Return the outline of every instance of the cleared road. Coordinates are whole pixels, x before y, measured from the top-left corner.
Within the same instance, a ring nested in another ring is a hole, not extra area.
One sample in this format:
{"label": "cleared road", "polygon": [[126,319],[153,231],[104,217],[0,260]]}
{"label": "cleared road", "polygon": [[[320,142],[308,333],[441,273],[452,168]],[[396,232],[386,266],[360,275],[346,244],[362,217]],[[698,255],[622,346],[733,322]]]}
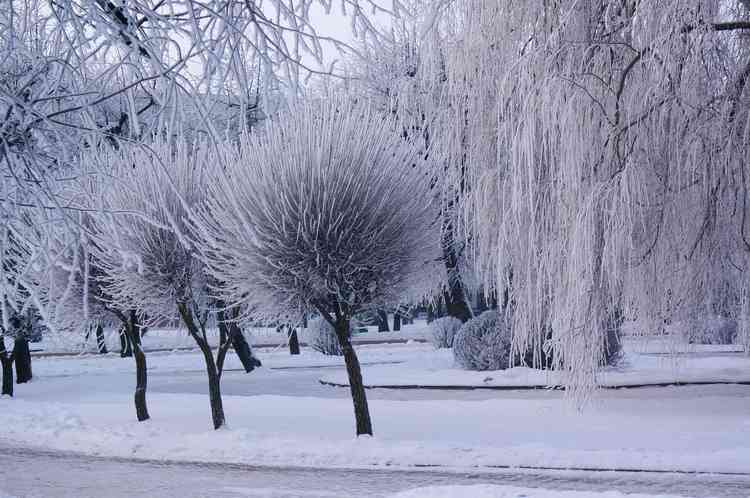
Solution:
{"label": "cleared road", "polygon": [[697,497],[748,497],[750,493],[750,478],[725,476],[653,475],[626,473],[597,473],[563,472],[544,473],[514,472],[459,474],[425,471],[347,470],[288,468],[273,468],[220,464],[197,464],[150,462],[82,456],[74,454],[25,449],[4,445],[0,440],[0,490],[17,498],[130,498],[144,496],[164,498],[243,497],[288,498],[379,498],[401,490],[432,485],[465,485],[485,483],[564,490],[616,490],[628,493],[665,493]]}

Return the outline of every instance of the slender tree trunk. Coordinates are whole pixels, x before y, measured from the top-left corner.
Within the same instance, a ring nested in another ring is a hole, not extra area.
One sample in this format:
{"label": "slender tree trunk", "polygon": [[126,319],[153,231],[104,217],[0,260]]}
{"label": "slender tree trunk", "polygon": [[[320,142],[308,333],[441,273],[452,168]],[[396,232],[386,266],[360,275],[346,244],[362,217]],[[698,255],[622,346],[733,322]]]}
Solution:
{"label": "slender tree trunk", "polygon": [[401,329],[401,325],[402,319],[401,321],[401,316],[397,311],[394,315],[393,322],[393,331],[400,331]]}
{"label": "slender tree trunk", "polygon": [[380,309],[377,313],[378,315],[378,332],[389,332],[388,319],[387,314],[385,310]]}
{"label": "slender tree trunk", "polygon": [[16,374],[16,383],[21,384],[32,380],[32,371],[31,358],[28,340],[23,335],[15,339],[14,344],[14,348],[12,356],[15,362]]}
{"label": "slender tree trunk", "polygon": [[147,407],[146,395],[147,389],[147,364],[145,352],[143,351],[140,333],[140,328],[135,311],[131,310],[126,322],[125,329],[128,343],[133,345],[131,350],[135,360],[136,368],[136,387],[134,395],[134,402],[138,421],[144,421],[150,418]]}
{"label": "slender tree trunk", "polygon": [[231,345],[230,332],[227,327],[226,323],[220,323],[219,326],[220,337],[219,346],[217,354],[216,365],[218,376],[221,378],[227,353]]}
{"label": "slender tree trunk", "polygon": [[297,332],[295,327],[288,325],[289,343],[290,355],[300,355],[300,347]]}
{"label": "slender tree trunk", "polygon": [[123,358],[133,356],[132,347],[132,342],[129,337],[127,330],[127,319],[126,319],[123,326],[120,331],[120,343],[121,347],[120,356]]}
{"label": "slender tree trunk", "polygon": [[336,321],[335,331],[345,360],[350,387],[354,408],[357,436],[365,434],[369,435],[373,435],[371,420],[364,386],[362,378],[361,369],[356,353],[352,345],[349,334],[349,320],[343,318]]}
{"label": "slender tree trunk", "polygon": [[186,303],[177,302],[179,312],[190,334],[193,338],[203,354],[208,377],[209,389],[209,397],[214,429],[220,429],[225,423],[225,418],[220,388],[220,377],[214,357],[210,346],[205,336],[205,331],[198,328],[193,316]]}
{"label": "slender tree trunk", "polygon": [[96,324],[96,333],[97,349],[100,354],[107,354],[108,352],[105,338],[104,333],[104,329],[102,324]]}
{"label": "slender tree trunk", "polygon": [[2,366],[2,390],[0,391],[0,395],[13,396],[14,392],[13,391],[13,359],[12,354],[9,354],[5,348],[3,336],[0,335],[0,362]]}

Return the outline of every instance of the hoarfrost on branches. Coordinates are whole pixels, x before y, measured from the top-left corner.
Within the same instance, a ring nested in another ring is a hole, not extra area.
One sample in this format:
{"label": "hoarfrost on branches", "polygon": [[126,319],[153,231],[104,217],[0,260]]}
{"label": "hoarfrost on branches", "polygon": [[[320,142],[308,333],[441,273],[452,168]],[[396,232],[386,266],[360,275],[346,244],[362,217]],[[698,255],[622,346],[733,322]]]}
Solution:
{"label": "hoarfrost on branches", "polygon": [[227,284],[223,291],[227,303],[242,303],[270,315],[309,309],[352,314],[374,303],[398,303],[405,294],[419,295],[429,286],[425,270],[437,260],[430,200],[424,169],[410,142],[399,139],[390,120],[374,113],[368,105],[347,103],[343,98],[328,102],[311,102],[293,106],[277,120],[272,120],[259,134],[242,136],[238,150],[229,158],[227,172],[211,185],[200,229],[207,242],[205,259],[214,278]]}

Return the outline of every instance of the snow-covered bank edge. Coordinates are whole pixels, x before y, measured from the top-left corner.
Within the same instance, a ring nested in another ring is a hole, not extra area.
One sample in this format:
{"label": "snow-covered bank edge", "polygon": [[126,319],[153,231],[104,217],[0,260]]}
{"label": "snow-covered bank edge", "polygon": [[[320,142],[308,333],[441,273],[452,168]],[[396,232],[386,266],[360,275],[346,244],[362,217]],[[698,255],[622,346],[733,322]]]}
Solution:
{"label": "snow-covered bank edge", "polygon": [[528,498],[680,498],[676,495],[661,495],[627,494],[616,491],[579,491],[555,490],[540,488],[528,488],[522,487],[479,484],[475,485],[455,486],[435,486],[416,489],[398,493],[389,498],[463,498],[467,497],[478,498],[517,498],[521,497]]}
{"label": "snow-covered bank edge", "polygon": [[[371,365],[363,368],[363,380],[367,388],[412,389],[441,389],[450,390],[473,389],[555,389],[565,384],[559,372],[519,367],[496,371],[467,371],[455,367],[449,352],[436,352],[429,364],[411,362],[395,365]],[[742,354],[715,356],[686,356],[675,360],[634,353],[629,353],[620,366],[603,370],[599,375],[599,385],[603,388],[626,388],[683,385],[724,384],[750,385],[750,358]],[[345,372],[336,372],[320,376],[321,384],[348,388],[348,379]]]}
{"label": "snow-covered bank edge", "polygon": [[[622,413],[614,407],[601,414],[565,414],[560,400],[494,400],[452,403],[448,408],[442,401],[371,401],[376,437],[354,439],[350,399],[293,398],[280,396],[224,397],[230,427],[219,431],[209,430],[206,396],[181,394],[153,394],[148,398],[154,419],[144,423],[134,423],[129,397],[114,395],[79,404],[0,399],[0,435],[11,444],[100,456],[190,462],[207,462],[290,467],[429,469],[465,471],[481,469],[538,468],[730,474],[750,474],[750,446],[744,443],[742,417],[737,404],[723,417],[722,427],[715,427],[705,414],[684,416],[676,428],[667,429],[662,411],[657,419],[648,414],[656,405],[637,413]],[[462,430],[461,420],[471,420],[477,429]],[[642,425],[643,417],[651,417],[652,427]],[[431,434],[443,433],[437,440]],[[689,435],[687,442],[679,440]]]}

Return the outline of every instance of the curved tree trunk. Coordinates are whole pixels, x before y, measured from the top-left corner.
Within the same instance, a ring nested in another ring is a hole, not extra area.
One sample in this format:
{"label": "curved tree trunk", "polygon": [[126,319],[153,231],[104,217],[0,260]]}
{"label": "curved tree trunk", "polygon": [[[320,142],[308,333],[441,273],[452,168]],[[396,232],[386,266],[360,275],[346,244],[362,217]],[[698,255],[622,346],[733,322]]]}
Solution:
{"label": "curved tree trunk", "polygon": [[253,355],[252,350],[250,346],[236,322],[232,322],[229,327],[231,344],[239,358],[246,372],[248,373],[252,371],[257,367],[262,366],[260,360]]}
{"label": "curved tree trunk", "polygon": [[32,371],[31,358],[28,340],[25,337],[21,336],[15,339],[12,357],[15,363],[16,373],[16,383],[21,384],[32,380]]}
{"label": "curved tree trunk", "polygon": [[[219,343],[224,344],[227,338],[229,342],[227,349],[231,345],[241,362],[247,374],[257,367],[261,366],[261,362],[253,356],[252,351],[239,326],[236,320],[239,312],[230,310],[230,314],[234,314],[234,318],[228,318],[223,310],[224,303],[219,302],[216,306],[220,309],[217,313],[217,320],[221,338]],[[224,358],[226,353],[220,350],[217,360],[217,366],[220,376],[223,370]]]}
{"label": "curved tree trunk", "polygon": [[352,345],[349,334],[349,319],[342,318],[336,321],[335,328],[337,337],[345,360],[350,387],[354,408],[357,436],[365,434],[369,435],[373,435],[372,425],[365,390],[362,378],[361,369],[356,353]]}
{"label": "curved tree trunk", "polygon": [[178,301],[177,306],[183,322],[203,354],[208,378],[209,390],[209,397],[214,429],[220,429],[225,423],[225,418],[220,388],[220,375],[210,346],[205,335],[205,330],[201,327],[200,329],[186,303]]}
{"label": "curved tree trunk", "polygon": [[144,421],[150,418],[147,408],[146,396],[147,388],[147,365],[145,352],[143,351],[140,333],[140,328],[135,311],[131,310],[125,328],[128,343],[132,345],[132,355],[134,356],[136,367],[136,387],[134,397],[134,402],[138,421]]}

